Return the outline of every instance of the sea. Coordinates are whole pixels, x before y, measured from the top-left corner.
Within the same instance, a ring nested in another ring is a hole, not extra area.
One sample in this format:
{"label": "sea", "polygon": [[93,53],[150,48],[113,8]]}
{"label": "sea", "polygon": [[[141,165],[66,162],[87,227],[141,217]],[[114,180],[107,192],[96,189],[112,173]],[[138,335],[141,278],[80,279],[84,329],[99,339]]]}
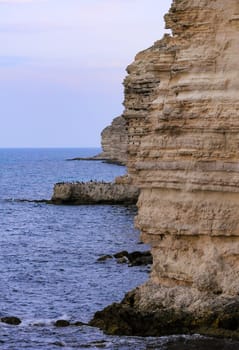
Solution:
{"label": "sea", "polygon": [[137,209],[132,206],[106,205],[82,205],[78,206],[64,205],[52,205],[43,203],[29,202],[23,200],[51,199],[54,184],[58,182],[99,180],[111,181],[117,176],[125,174],[125,167],[97,161],[68,161],[75,157],[89,157],[99,153],[100,149],[0,149],[0,317],[9,316],[19,317],[23,322],[17,326],[0,323],[0,350],[39,349],[51,350],[62,349],[135,349],[139,350],[168,349],[239,349],[239,343],[228,339],[216,339],[195,335],[183,335],[159,337],[141,337],[109,336],[96,328],[85,326],[59,328],[54,325],[56,320],[63,319],[73,323],[79,321],[87,323],[95,313],[113,302],[119,302],[127,292],[146,281],[149,275],[149,267],[130,267],[126,264],[118,264],[113,258],[100,263],[96,260],[103,254],[113,254],[122,250],[133,251],[150,249],[140,242],[139,232],[134,228],[134,217]]}

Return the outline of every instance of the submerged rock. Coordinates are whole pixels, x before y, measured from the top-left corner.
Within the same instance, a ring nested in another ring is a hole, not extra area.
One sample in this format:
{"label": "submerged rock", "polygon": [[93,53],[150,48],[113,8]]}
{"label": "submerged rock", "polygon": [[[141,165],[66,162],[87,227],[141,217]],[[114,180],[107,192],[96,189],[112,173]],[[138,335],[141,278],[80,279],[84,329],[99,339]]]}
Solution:
{"label": "submerged rock", "polygon": [[118,263],[122,264],[126,263],[130,266],[135,266],[150,265],[154,262],[153,261],[152,255],[150,251],[137,251],[130,253],[128,251],[124,250],[114,254],[113,256],[111,255],[103,255],[99,258],[97,260],[98,262],[102,262],[112,258],[114,257]]}
{"label": "submerged rock", "polygon": [[53,324],[57,327],[66,327],[73,326],[80,327],[88,324],[85,323],[80,321],[73,322],[73,323],[67,320],[61,319],[58,320]]}
{"label": "submerged rock", "polygon": [[125,257],[129,258],[128,257],[129,254],[128,251],[124,250],[125,251],[121,251],[119,252],[114,254],[113,256],[117,259]]}
{"label": "submerged rock", "polygon": [[121,257],[116,259],[118,264],[124,264],[129,262],[128,258],[125,256]]}
{"label": "submerged rock", "polygon": [[66,327],[70,326],[70,322],[67,320],[59,319],[61,320],[57,320],[54,325],[57,327]]}
{"label": "submerged rock", "polygon": [[144,336],[157,336],[177,334],[189,334],[198,333],[213,336],[239,338],[239,301],[231,303],[228,300],[222,307],[222,303],[215,303],[213,307],[213,300],[211,300],[211,306],[208,310],[203,312],[195,317],[194,313],[184,309],[166,308],[158,303],[152,304],[151,308],[143,309],[140,305],[140,291],[137,287],[137,289],[127,294],[121,303],[114,303],[101,311],[96,312],[93,318],[89,323],[90,326],[97,327],[104,331],[105,333],[113,335]]}
{"label": "submerged rock", "polygon": [[0,321],[7,324],[12,325],[17,325],[21,324],[21,320],[17,317],[13,316],[8,316],[0,318]]}
{"label": "submerged rock", "polygon": [[111,255],[104,255],[100,256],[97,260],[99,262],[103,262],[109,259],[112,259],[114,257]]}
{"label": "submerged rock", "polygon": [[80,321],[77,321],[73,323],[70,325],[80,327],[88,324],[85,323]]}

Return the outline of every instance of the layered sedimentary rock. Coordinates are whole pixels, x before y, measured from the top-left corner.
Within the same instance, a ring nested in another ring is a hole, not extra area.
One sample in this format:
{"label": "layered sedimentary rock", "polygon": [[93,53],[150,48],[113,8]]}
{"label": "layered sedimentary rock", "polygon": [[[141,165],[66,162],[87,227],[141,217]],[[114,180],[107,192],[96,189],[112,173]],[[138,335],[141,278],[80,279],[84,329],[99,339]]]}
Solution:
{"label": "layered sedimentary rock", "polygon": [[126,120],[121,116],[114,118],[111,124],[102,130],[101,135],[101,140],[102,152],[94,156],[90,157],[78,157],[71,159],[67,160],[102,160],[107,163],[111,163],[121,165],[126,165],[127,159],[127,154],[128,136]]}
{"label": "layered sedimentary rock", "polygon": [[121,116],[120,116],[113,119],[112,123],[103,130],[101,134],[101,139],[102,153],[95,157],[101,159],[107,160],[107,161],[120,164],[125,165],[127,161],[127,140],[128,142],[127,133],[127,128],[125,119]]}
{"label": "layered sedimentary rock", "polygon": [[119,178],[115,180],[117,181],[111,183],[90,181],[88,182],[64,183],[59,183],[55,184],[52,198],[51,199],[51,203],[56,204],[120,204],[136,204],[138,198],[139,192],[138,188],[129,183],[124,179]]}
{"label": "layered sedimentary rock", "polygon": [[[104,313],[96,316],[95,323],[113,333],[143,334],[161,334],[173,332],[201,330],[205,333],[221,334],[225,330],[239,334],[239,133],[239,62],[238,58],[239,38],[239,1],[233,0],[174,0],[169,12],[165,17],[167,28],[171,29],[173,35],[166,35],[151,47],[137,55],[134,62],[128,68],[128,75],[125,80],[125,109],[124,116],[127,122],[129,142],[128,149],[128,165],[129,173],[141,192],[138,204],[139,210],[136,223],[141,232],[144,241],[151,244],[154,263],[149,282],[134,291],[133,296],[127,297],[122,304],[110,309],[112,319],[107,321]],[[123,325],[118,322],[113,310],[119,315]],[[133,324],[123,314],[126,309]]]}

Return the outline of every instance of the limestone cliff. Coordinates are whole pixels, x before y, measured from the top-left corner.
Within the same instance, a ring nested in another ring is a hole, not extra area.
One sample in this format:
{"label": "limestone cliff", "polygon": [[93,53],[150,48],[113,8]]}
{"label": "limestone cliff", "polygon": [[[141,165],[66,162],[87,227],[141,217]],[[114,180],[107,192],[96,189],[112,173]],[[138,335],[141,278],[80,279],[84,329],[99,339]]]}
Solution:
{"label": "limestone cliff", "polygon": [[112,123],[104,129],[101,133],[101,144],[103,152],[96,157],[102,159],[112,162],[121,164],[125,165],[127,161],[127,130],[126,123],[125,119],[121,116],[120,116],[113,119]]}
{"label": "limestone cliff", "polygon": [[78,157],[71,159],[67,159],[70,160],[102,160],[106,162],[121,165],[126,165],[127,158],[128,135],[126,122],[122,115],[118,117],[114,118],[111,124],[102,130],[101,135],[101,142],[102,152],[94,156],[90,157]]}
{"label": "limestone cliff", "polygon": [[[128,75],[125,80],[125,110],[124,115],[128,129],[128,169],[131,177],[140,190],[136,223],[141,232],[144,241],[151,244],[154,263],[149,282],[137,289],[131,299],[123,302],[144,315],[144,327],[149,328],[145,334],[161,334],[185,327],[184,331],[191,331],[200,326],[208,327],[206,333],[210,333],[209,328],[239,332],[239,151],[239,62],[238,58],[239,40],[239,0],[174,0],[169,13],[165,16],[166,27],[171,29],[173,35],[166,35],[151,47],[137,55],[134,62],[128,67]],[[152,317],[157,311],[156,328],[152,329]],[[140,333],[136,325],[129,331],[120,331],[136,334]],[[120,328],[115,324],[115,329],[110,331],[117,333]],[[111,328],[114,323],[111,318]]]}

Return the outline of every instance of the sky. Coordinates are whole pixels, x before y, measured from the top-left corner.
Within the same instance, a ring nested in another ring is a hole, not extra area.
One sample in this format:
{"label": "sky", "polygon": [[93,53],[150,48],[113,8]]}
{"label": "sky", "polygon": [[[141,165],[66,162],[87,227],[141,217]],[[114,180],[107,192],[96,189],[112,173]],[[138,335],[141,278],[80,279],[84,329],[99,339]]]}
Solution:
{"label": "sky", "polygon": [[163,17],[170,7],[171,0],[0,0],[0,147],[99,147],[101,130],[111,123],[112,119],[123,112],[123,80],[126,75],[126,66],[131,63],[138,52],[150,46],[165,33]]}

